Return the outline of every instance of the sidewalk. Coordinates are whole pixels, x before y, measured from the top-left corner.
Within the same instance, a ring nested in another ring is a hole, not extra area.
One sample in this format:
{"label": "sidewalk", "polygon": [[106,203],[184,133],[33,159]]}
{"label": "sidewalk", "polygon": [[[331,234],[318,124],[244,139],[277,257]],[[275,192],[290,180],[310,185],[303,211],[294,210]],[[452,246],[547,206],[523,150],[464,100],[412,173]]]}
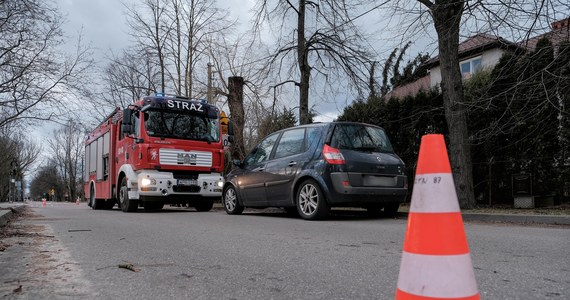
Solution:
{"label": "sidewalk", "polygon": [[[529,214],[509,214],[487,213],[463,212],[462,215],[464,221],[471,222],[498,222],[503,223],[526,224],[564,225],[570,225],[570,215],[551,215]],[[27,203],[19,202],[0,202],[0,227],[5,225],[14,211],[23,210]],[[397,215],[398,218],[407,218],[407,212],[399,212]]]}
{"label": "sidewalk", "polygon": [[26,207],[24,202],[0,202],[0,227],[4,226],[15,211],[17,212],[22,210]]}

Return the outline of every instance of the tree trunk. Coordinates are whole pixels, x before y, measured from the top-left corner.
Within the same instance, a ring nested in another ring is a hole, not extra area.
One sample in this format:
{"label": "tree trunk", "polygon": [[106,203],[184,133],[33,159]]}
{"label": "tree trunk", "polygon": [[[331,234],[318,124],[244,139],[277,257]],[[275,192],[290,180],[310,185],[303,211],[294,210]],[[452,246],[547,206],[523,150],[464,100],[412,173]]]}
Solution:
{"label": "tree trunk", "polygon": [[437,1],[431,8],[432,15],[438,36],[438,41],[442,80],[441,85],[443,96],[445,113],[449,131],[449,140],[450,146],[449,154],[459,203],[462,208],[469,208],[475,206],[470,146],[466,117],[466,109],[464,103],[464,95],[461,75],[459,65],[458,47],[459,41],[459,30],[461,18],[464,8],[464,1],[447,0],[449,1]]}
{"label": "tree trunk", "polygon": [[297,35],[298,41],[297,50],[299,69],[301,77],[299,86],[300,90],[299,109],[299,116],[300,124],[307,124],[311,122],[311,119],[309,113],[309,107],[308,103],[309,99],[309,85],[311,69],[308,62],[308,53],[305,36],[305,17],[306,1],[304,0],[299,1],[298,20]]}
{"label": "tree trunk", "polygon": [[231,145],[231,155],[232,159],[237,159],[242,160],[245,156],[245,151],[243,135],[245,120],[243,102],[243,88],[244,82],[243,77],[228,77],[228,103],[230,111],[230,118],[233,123],[234,133],[234,141]]}

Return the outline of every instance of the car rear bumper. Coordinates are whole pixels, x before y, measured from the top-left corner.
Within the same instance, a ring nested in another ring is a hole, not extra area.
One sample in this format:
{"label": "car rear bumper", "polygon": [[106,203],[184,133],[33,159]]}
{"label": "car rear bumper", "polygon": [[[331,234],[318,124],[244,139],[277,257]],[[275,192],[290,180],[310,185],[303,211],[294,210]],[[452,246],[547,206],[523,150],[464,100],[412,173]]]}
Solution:
{"label": "car rear bumper", "polygon": [[[372,204],[391,203],[396,202],[400,203],[405,202],[408,191],[407,184],[407,178],[405,175],[385,176],[379,176],[378,180],[373,180],[365,179],[369,174],[363,174],[341,172],[337,173],[331,173],[331,181],[333,189],[331,191],[332,195],[328,199],[331,204]],[[353,186],[354,183],[367,184],[366,186]]]}

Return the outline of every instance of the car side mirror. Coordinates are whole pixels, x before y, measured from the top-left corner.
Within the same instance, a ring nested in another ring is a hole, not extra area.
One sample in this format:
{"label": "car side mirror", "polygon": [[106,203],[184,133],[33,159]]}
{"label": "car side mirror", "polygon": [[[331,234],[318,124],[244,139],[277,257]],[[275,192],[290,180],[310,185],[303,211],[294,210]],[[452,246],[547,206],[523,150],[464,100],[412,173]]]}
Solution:
{"label": "car side mirror", "polygon": [[235,159],[232,161],[233,165],[234,165],[241,168],[243,165],[242,161],[238,160],[239,159]]}

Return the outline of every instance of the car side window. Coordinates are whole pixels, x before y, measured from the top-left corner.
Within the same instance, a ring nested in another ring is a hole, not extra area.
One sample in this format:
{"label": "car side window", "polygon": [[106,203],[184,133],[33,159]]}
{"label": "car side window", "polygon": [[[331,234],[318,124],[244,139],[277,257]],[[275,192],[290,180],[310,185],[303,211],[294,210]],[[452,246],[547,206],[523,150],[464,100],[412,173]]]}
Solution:
{"label": "car side window", "polygon": [[307,129],[307,140],[305,148],[305,152],[306,151],[312,148],[319,140],[321,136],[321,133],[322,127],[310,127],[308,128]]}
{"label": "car side window", "polygon": [[268,159],[271,153],[277,139],[278,134],[274,134],[264,139],[249,155],[248,155],[244,161],[245,164],[248,165],[259,163],[264,161]]}
{"label": "car side window", "polygon": [[279,158],[301,153],[304,152],[304,146],[305,128],[295,129],[289,130],[284,132],[277,146],[274,158]]}

